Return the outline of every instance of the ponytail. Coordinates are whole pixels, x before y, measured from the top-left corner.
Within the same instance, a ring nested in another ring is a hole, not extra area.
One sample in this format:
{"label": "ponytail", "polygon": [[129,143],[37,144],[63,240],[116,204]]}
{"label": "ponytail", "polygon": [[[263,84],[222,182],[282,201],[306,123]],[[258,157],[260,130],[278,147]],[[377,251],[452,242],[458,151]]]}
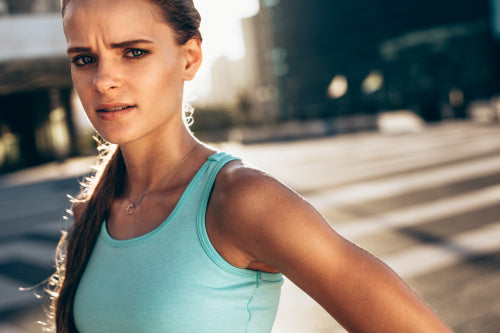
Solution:
{"label": "ponytail", "polygon": [[122,194],[125,175],[125,164],[120,150],[116,145],[104,144],[99,147],[99,160],[96,166],[94,175],[87,178],[78,197],[72,200],[72,213],[74,222],[68,232],[64,232],[58,244],[56,252],[56,271],[49,279],[48,293],[51,297],[52,302],[49,309],[49,318],[53,324],[47,329],[59,333],[72,333],[77,332],[73,315],[73,306],[76,289],[82,276],[89,259],[99,233],[103,221],[108,218],[113,200]]}

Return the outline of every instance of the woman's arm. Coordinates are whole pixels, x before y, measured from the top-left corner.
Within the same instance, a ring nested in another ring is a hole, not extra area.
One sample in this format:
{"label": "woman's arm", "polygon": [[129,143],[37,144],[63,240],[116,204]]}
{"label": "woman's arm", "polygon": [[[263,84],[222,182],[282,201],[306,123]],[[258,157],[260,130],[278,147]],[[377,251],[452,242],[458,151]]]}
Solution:
{"label": "woman's arm", "polygon": [[317,211],[298,195],[276,180],[257,171],[238,164],[230,164],[217,180],[211,201],[207,223],[209,234],[215,246],[230,263],[239,267],[272,271],[277,269],[313,298],[350,332],[451,332],[430,307],[403,282],[389,267],[373,256],[337,234]]}

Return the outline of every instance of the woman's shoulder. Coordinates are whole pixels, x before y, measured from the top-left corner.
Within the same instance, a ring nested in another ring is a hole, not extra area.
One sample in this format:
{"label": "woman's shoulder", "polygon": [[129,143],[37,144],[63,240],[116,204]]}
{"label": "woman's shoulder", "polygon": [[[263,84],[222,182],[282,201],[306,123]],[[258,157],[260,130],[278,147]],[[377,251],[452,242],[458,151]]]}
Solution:
{"label": "woman's shoulder", "polygon": [[297,210],[310,209],[310,205],[297,193],[279,180],[266,172],[242,161],[237,160],[229,163],[222,169],[217,177],[212,194],[211,203],[216,212],[218,220],[230,229],[244,230],[246,226],[251,230],[264,225],[268,228],[271,224],[282,223],[280,217],[284,217]]}
{"label": "woman's shoulder", "polygon": [[277,268],[261,252],[272,253],[264,249],[270,244],[276,244],[283,228],[290,230],[294,229],[292,216],[309,205],[295,192],[278,180],[265,172],[241,161],[231,161],[218,174],[211,197],[207,213],[207,230],[215,247],[229,262],[238,267],[256,269],[272,272],[278,272]]}
{"label": "woman's shoulder", "polygon": [[295,192],[283,183],[273,176],[262,170],[241,160],[236,160],[230,162],[224,167],[220,171],[215,182],[213,195],[219,202],[219,203],[234,209],[239,208],[244,208],[248,213],[248,209],[263,207],[262,204],[255,208],[251,205],[260,202],[267,202],[277,200],[281,195],[294,196],[298,196]]}

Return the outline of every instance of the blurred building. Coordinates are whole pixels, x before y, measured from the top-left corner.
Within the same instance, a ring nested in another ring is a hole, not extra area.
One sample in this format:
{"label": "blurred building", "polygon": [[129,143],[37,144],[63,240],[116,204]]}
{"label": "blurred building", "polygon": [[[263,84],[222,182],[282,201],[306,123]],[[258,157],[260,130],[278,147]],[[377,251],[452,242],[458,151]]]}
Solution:
{"label": "blurred building", "polygon": [[212,66],[211,70],[212,72],[212,93],[210,97],[210,102],[215,105],[236,105],[238,101],[238,96],[246,89],[248,80],[248,73],[247,69],[244,65],[244,62],[240,60],[231,60],[224,56],[217,59]]}
{"label": "blurred building", "polygon": [[250,116],[253,122],[257,122],[270,123],[279,120],[278,93],[276,77],[274,74],[269,50],[273,49],[273,39],[270,22],[267,11],[260,10],[256,15],[242,20],[242,25],[245,43],[246,55],[244,59],[245,66],[249,72],[249,83],[247,93],[247,97],[252,107],[250,110]]}
{"label": "blurred building", "polygon": [[66,46],[62,27],[59,0],[0,0],[0,29],[1,33],[0,66],[0,171],[21,166],[28,166],[51,160],[64,158],[77,152],[70,110],[70,98],[72,87],[69,66],[65,50]]}
{"label": "blurred building", "polygon": [[321,0],[313,1],[291,0],[260,0],[261,10],[260,17],[267,17],[267,22],[259,21],[253,29],[268,29],[271,33],[271,42],[263,42],[271,45],[261,57],[270,61],[269,70],[265,80],[275,85],[279,93],[279,119],[338,118],[354,118],[350,129],[367,128],[374,125],[374,115],[383,110],[410,109],[429,122],[447,118],[464,117],[467,103],[480,99],[488,99],[499,92],[499,50],[496,36],[500,35],[500,18],[498,0],[478,0],[474,1],[434,0],[407,1],[371,0]]}
{"label": "blurred building", "polygon": [[266,11],[261,11],[255,15],[242,20],[242,27],[245,46],[245,55],[243,59],[233,61],[223,57],[219,58],[212,67],[212,76],[213,92],[209,99],[210,104],[228,106],[239,111],[246,121],[253,123],[266,123],[273,122],[279,118],[277,103],[278,94],[275,77],[272,72],[272,65],[271,60],[267,55],[272,46],[272,36],[269,27],[269,19]]}

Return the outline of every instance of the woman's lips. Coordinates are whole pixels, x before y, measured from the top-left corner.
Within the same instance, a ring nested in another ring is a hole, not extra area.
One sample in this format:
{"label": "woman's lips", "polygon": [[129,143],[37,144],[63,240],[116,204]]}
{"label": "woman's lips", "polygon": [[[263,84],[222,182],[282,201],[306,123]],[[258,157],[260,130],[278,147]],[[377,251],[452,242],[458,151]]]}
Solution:
{"label": "woman's lips", "polygon": [[100,119],[109,121],[116,120],[120,119],[137,107],[134,105],[123,104],[113,103],[114,104],[108,103],[110,104],[103,104],[99,105],[96,109],[97,114]]}
{"label": "woman's lips", "polygon": [[132,107],[130,106],[125,106],[121,107],[115,107],[103,109],[99,109],[96,111],[101,112],[110,112],[119,111]]}

